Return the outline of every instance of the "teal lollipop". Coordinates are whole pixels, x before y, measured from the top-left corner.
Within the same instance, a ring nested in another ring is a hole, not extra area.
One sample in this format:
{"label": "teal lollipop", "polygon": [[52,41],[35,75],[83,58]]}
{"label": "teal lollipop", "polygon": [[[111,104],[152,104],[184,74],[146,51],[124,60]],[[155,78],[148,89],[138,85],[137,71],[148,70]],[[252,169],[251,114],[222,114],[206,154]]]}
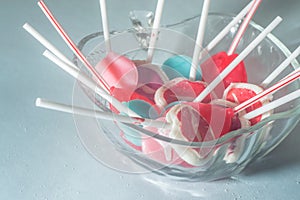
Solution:
{"label": "teal lollipop", "polygon": [[[164,62],[162,66],[162,70],[167,74],[168,78],[171,80],[178,77],[184,77],[188,79],[189,79],[190,70],[192,63],[192,58],[189,57],[184,55],[176,55],[169,58]],[[202,80],[202,73],[200,67],[197,67],[196,80]]]}

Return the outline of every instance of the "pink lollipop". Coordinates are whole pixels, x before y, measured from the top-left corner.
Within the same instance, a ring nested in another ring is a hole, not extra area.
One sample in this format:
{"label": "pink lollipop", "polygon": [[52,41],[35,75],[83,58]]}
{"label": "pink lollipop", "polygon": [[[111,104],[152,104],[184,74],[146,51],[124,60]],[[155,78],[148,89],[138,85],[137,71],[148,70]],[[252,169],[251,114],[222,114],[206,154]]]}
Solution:
{"label": "pink lollipop", "polygon": [[[95,67],[96,70],[106,82],[110,89],[110,93],[120,101],[128,101],[131,95],[137,87],[138,79],[138,73],[135,64],[130,60],[124,56],[121,56],[113,52],[109,52],[106,57],[99,62]],[[118,91],[121,90],[121,93],[116,93],[117,90],[114,88],[118,88]]]}
{"label": "pink lollipop", "polygon": [[[130,99],[130,95],[133,93],[136,88],[138,80],[138,73],[135,65],[132,61],[125,57],[117,54],[111,50],[110,36],[109,31],[107,12],[106,5],[106,0],[99,0],[101,12],[102,25],[103,29],[107,55],[106,57],[99,62],[95,67],[96,71],[101,75],[108,85],[111,94],[121,101],[127,101]],[[118,94],[112,91],[112,87],[113,88],[118,88],[118,90],[113,89],[113,91],[117,91],[121,90],[122,92]]]}

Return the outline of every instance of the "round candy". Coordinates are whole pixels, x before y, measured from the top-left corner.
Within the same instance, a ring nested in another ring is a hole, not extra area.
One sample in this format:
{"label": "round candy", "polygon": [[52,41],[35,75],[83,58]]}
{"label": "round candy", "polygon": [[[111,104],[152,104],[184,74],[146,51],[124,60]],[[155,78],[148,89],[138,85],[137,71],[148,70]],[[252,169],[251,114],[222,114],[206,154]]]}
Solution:
{"label": "round candy", "polygon": [[[226,52],[219,52],[204,62],[204,63],[200,65],[202,70],[202,76],[203,80],[209,84],[238,56],[237,54],[233,54],[229,56]],[[230,72],[223,80],[214,90],[214,91],[218,97],[222,97],[222,95],[224,91],[230,84],[231,83],[238,83],[242,82],[246,83],[248,78],[247,79],[247,75],[245,67],[244,62],[240,62],[235,68],[235,69]]]}
{"label": "round candy", "polygon": [[[192,58],[182,55],[177,55],[169,58],[164,62],[162,66],[162,70],[166,73],[170,80],[171,80],[178,77],[184,77],[188,79],[189,79],[190,70],[191,68]],[[196,80],[200,80],[202,79],[201,70],[199,66],[197,69],[196,78]]]}

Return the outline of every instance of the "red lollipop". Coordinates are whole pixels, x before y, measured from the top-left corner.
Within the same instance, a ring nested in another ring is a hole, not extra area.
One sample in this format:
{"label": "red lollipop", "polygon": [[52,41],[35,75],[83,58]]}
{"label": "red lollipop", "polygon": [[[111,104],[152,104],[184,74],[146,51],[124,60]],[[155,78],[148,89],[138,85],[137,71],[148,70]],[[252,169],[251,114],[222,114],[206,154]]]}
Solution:
{"label": "red lollipop", "polygon": [[[223,99],[236,103],[238,105],[250,99],[263,91],[263,88],[260,87],[256,85],[248,83],[232,83],[224,92]],[[250,106],[245,109],[246,113],[250,112],[270,102],[272,98],[268,96],[261,99],[257,102]],[[271,114],[268,112],[264,114],[259,116],[252,119],[250,119],[251,125],[254,125]]]}
{"label": "red lollipop", "polygon": [[[262,0],[257,0],[253,2],[253,3],[248,13],[240,27],[228,51],[228,53],[224,52],[220,52],[213,56],[201,66],[203,74],[203,78],[205,82],[211,83],[218,75],[220,73],[235,59],[238,55],[234,53],[249,24],[251,20],[259,6]],[[228,87],[230,83],[234,83],[247,82],[247,75],[245,67],[243,62],[240,62],[235,69],[230,72],[223,80],[223,85],[221,82],[214,90],[219,98],[221,96],[224,90]]]}
{"label": "red lollipop", "polygon": [[[159,88],[156,92],[154,98],[155,102],[158,106],[162,108],[173,102],[180,101],[191,101],[195,99],[205,88],[207,84],[205,82],[199,81],[190,81],[184,78],[175,78]],[[211,100],[211,96],[208,96],[202,101],[207,103]]]}
{"label": "red lollipop", "polygon": [[[189,142],[198,142],[211,141],[220,137],[230,131],[231,125],[231,120],[234,114],[232,108],[226,108],[216,105],[200,103],[188,102],[190,103],[184,103],[173,106],[166,115],[167,122],[172,124],[172,126],[169,135],[172,138]],[[199,147],[195,148],[177,145],[172,146],[178,154],[184,160],[188,163],[194,166],[198,166],[202,164],[209,157],[214,153],[215,146],[207,147]]]}
{"label": "red lollipop", "polygon": [[[203,80],[208,83],[212,82],[238,55],[237,54],[227,55],[227,53],[225,52],[219,52],[207,60],[202,64],[201,63],[202,74]],[[235,69],[230,72],[223,80],[214,90],[218,97],[221,97],[224,91],[230,84],[230,83],[237,82],[247,82],[247,75],[245,67],[243,62],[240,62]]]}

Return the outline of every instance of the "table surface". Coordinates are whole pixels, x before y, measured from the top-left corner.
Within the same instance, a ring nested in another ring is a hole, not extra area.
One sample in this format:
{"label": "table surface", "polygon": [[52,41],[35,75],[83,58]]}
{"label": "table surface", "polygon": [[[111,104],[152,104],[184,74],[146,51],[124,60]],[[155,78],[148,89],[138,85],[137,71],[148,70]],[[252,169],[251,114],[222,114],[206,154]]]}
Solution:
{"label": "table surface", "polygon": [[[300,193],[300,129],[299,125],[278,147],[262,160],[253,164],[234,179],[230,179],[207,183],[153,182],[157,177],[151,174],[144,176],[118,172],[99,163],[85,150],[78,137],[72,116],[65,114],[36,108],[33,103],[37,97],[43,97],[61,102],[72,103],[72,90],[75,82],[41,55],[44,48],[22,29],[23,23],[28,22],[42,33],[69,57],[73,54],[68,49],[39,9],[35,0],[20,1],[14,0],[1,1],[0,12],[1,35],[0,40],[0,58],[1,62],[0,73],[0,89],[1,93],[0,104],[0,125],[1,129],[0,138],[0,199],[39,199],[43,200],[50,199],[62,200],[69,199],[175,199],[273,199],[300,199]],[[101,29],[98,1],[94,0],[83,1],[79,0],[55,0],[46,2],[76,43],[84,36]],[[273,33],[293,51],[300,43],[300,13],[298,9],[300,5],[300,0],[265,0],[253,20],[265,27],[278,14],[284,18],[284,22]],[[111,29],[120,30],[130,27],[130,23],[127,17],[130,10],[155,10],[156,1],[138,0],[109,0],[107,3]],[[163,15],[163,24],[176,22],[199,13],[201,9],[202,1],[198,0],[183,1],[179,0],[166,1],[165,11]],[[211,2],[211,11],[230,13],[236,13],[249,1],[243,0],[234,0],[218,1]]]}

